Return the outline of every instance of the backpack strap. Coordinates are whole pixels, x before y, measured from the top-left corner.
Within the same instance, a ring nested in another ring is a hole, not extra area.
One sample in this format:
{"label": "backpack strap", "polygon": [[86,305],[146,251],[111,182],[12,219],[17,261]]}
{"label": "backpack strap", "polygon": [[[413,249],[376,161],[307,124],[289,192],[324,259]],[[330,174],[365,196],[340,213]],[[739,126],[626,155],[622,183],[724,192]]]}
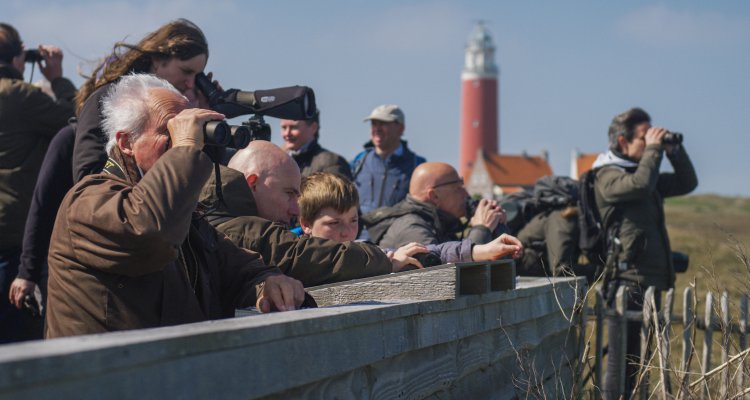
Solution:
{"label": "backpack strap", "polygon": [[352,164],[352,180],[356,179],[359,174],[360,173],[367,158],[372,151],[372,149],[367,149],[362,152],[353,160]]}

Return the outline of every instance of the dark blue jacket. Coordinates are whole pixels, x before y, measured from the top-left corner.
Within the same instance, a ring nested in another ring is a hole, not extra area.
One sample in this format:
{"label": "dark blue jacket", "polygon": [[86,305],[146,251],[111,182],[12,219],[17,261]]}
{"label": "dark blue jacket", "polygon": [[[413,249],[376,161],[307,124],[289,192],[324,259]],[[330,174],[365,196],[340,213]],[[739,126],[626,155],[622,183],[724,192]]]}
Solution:
{"label": "dark blue jacket", "polygon": [[426,161],[423,157],[417,155],[407,147],[407,142],[402,140],[403,152],[399,155],[394,153],[384,160],[375,152],[374,146],[371,141],[365,144],[365,150],[358,154],[351,163],[352,174],[359,193],[361,213],[365,214],[377,208],[392,206],[405,198],[408,193],[410,180],[413,171],[420,164]]}

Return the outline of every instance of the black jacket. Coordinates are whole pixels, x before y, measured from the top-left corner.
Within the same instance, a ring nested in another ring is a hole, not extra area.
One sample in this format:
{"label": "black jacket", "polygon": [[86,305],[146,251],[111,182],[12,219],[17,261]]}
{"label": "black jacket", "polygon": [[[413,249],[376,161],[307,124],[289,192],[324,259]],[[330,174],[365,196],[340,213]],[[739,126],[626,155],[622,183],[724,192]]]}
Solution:
{"label": "black jacket", "polygon": [[299,166],[302,176],[305,177],[313,173],[319,172],[338,173],[351,181],[352,177],[349,164],[344,158],[337,154],[321,147],[316,138],[310,144],[305,150],[292,156]]}
{"label": "black jacket", "polygon": [[111,84],[106,84],[92,93],[84,103],[78,117],[78,124],[76,130],[72,167],[74,181],[78,182],[86,176],[91,174],[95,174],[101,172],[108,157],[105,149],[108,139],[105,135],[100,125],[103,118],[101,114],[101,100],[106,94]]}
{"label": "black jacket", "polygon": [[0,249],[21,248],[24,226],[39,169],[51,139],[67,122],[74,113],[73,99],[76,93],[75,86],[68,80],[61,77],[50,82],[57,99],[53,99],[38,88],[23,81],[23,77],[19,71],[7,63],[0,63]]}
{"label": "black jacket", "polygon": [[38,179],[34,191],[23,236],[23,248],[21,256],[18,277],[39,284],[47,262],[48,250],[58,208],[69,189],[73,186],[72,172],[71,167],[75,129],[73,125],[67,125],[53,138],[40,169]]}

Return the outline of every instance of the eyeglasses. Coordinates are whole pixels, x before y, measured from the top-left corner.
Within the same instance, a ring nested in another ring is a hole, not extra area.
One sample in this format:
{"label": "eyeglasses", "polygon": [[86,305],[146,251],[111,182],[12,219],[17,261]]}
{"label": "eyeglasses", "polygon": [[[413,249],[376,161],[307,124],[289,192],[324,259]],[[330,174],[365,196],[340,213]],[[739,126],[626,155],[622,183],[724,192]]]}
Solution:
{"label": "eyeglasses", "polygon": [[450,181],[434,185],[432,188],[433,189],[444,186],[446,186],[458,183],[463,187],[464,183],[463,178],[460,177],[456,180]]}

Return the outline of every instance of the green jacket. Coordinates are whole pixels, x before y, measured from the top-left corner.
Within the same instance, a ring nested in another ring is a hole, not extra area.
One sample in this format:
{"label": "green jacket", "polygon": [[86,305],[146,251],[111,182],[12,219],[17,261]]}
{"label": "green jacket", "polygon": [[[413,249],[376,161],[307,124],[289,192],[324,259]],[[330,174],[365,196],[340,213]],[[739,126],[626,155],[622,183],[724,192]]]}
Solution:
{"label": "green jacket", "polygon": [[624,168],[616,166],[603,166],[596,172],[595,190],[596,202],[605,226],[611,226],[618,218],[621,222],[618,238],[622,244],[616,261],[620,271],[618,275],[619,279],[633,281],[643,286],[655,286],[659,291],[673,287],[675,277],[669,240],[666,228],[663,198],[687,194],[697,187],[697,178],[692,164],[687,154],[682,146],[668,156],[675,173],[658,173],[664,151],[660,144],[647,145],[636,168]]}
{"label": "green jacket", "polygon": [[50,140],[67,122],[74,114],[74,105],[73,101],[76,91],[72,83],[64,78],[55,79],[51,84],[57,100],[53,99],[38,88],[23,81],[23,77],[18,70],[6,63],[0,63],[0,233],[0,250],[12,248],[20,248],[26,219],[38,173]]}
{"label": "green jacket", "polygon": [[579,253],[578,246],[579,233],[577,216],[566,218],[561,215],[564,210],[560,209],[541,213],[535,216],[519,231],[517,237],[524,245],[524,255],[518,263],[518,275],[537,276],[558,276],[564,267],[571,267],[577,263]]}
{"label": "green jacket", "polygon": [[[391,273],[392,264],[384,252],[375,245],[364,242],[340,242],[314,237],[299,237],[290,231],[287,226],[257,217],[257,210],[252,193],[241,173],[226,167],[221,167],[222,190],[225,204],[209,212],[207,218],[209,222],[238,246],[260,253],[267,264],[280,268],[283,273],[301,281],[305,287],[313,286]],[[207,206],[218,203],[214,176],[204,186],[199,202]]]}

